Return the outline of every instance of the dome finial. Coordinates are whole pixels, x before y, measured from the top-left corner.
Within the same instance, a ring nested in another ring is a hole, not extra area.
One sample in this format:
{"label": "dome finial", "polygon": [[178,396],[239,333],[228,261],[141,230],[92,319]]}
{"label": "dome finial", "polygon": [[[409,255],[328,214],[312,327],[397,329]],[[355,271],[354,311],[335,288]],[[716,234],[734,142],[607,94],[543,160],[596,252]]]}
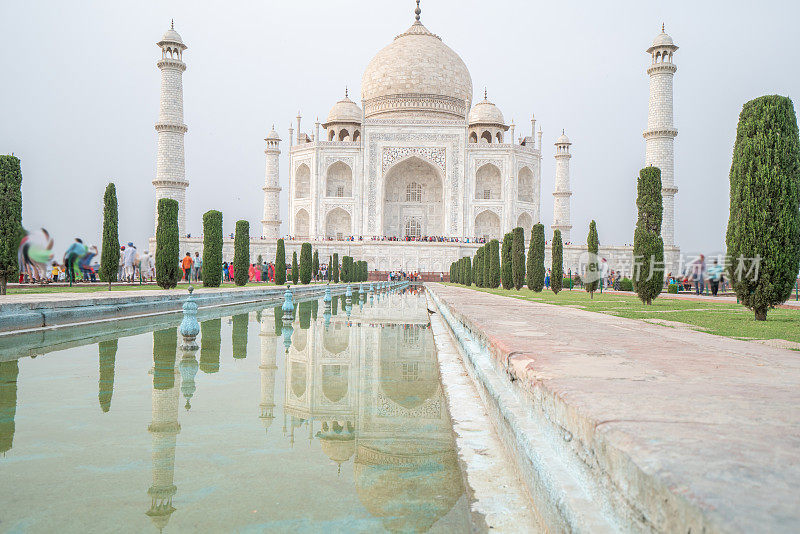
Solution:
{"label": "dome finial", "polygon": [[414,12],[415,12],[415,17],[417,22],[420,22],[420,17],[421,11],[420,4],[420,0],[416,0],[416,8]]}
{"label": "dome finial", "polygon": [[346,85],[345,90],[345,98],[349,98],[348,92],[348,88]]}
{"label": "dome finial", "polygon": [[662,33],[665,33],[665,25],[662,21]]}
{"label": "dome finial", "polygon": [[171,29],[174,30],[174,19],[171,19]]}
{"label": "dome finial", "polygon": [[484,89],[484,101],[487,101],[488,99],[488,94],[486,86]]}

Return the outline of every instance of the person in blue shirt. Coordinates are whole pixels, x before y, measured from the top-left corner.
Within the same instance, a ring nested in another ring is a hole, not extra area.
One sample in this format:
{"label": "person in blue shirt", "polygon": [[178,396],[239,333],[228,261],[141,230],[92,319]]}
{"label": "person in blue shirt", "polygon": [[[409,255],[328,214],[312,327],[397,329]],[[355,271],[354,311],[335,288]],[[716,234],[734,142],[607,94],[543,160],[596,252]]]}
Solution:
{"label": "person in blue shirt", "polygon": [[76,261],[85,255],[87,251],[86,247],[80,238],[76,238],[75,240],[65,252],[64,259],[66,270],[66,275],[67,281],[71,283],[75,281],[75,274],[74,270]]}

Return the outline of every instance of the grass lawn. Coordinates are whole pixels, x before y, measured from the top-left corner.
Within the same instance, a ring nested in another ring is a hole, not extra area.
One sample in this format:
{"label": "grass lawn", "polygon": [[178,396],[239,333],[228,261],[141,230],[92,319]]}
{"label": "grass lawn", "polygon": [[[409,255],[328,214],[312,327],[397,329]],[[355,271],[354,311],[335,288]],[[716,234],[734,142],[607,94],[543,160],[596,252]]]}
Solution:
{"label": "grass lawn", "polygon": [[[519,290],[489,289],[472,287],[476,291],[482,291],[509,297],[550,304],[576,307],[594,312],[605,313],[621,317],[645,320],[662,320],[683,323],[692,329],[734,338],[771,339],[780,339],[800,343],[800,310],[774,309],[769,311],[765,322],[756,322],[752,311],[738,304],[727,302],[715,302],[710,298],[701,302],[685,300],[660,298],[655,300],[652,305],[646,306],[635,296],[613,292],[595,293],[594,298],[590,299],[589,294],[581,289],[563,290],[557,295],[548,290],[537,293],[525,288]],[[669,325],[679,327],[683,325]]]}

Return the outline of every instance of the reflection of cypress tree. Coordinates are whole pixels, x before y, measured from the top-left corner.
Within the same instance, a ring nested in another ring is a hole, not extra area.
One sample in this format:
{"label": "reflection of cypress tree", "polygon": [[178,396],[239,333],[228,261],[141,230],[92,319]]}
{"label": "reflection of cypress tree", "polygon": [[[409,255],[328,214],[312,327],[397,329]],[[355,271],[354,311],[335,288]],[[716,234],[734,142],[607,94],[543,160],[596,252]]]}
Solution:
{"label": "reflection of cypress tree", "polygon": [[99,380],[98,387],[99,389],[98,398],[100,406],[103,412],[109,412],[113,393],[115,373],[115,360],[118,348],[118,339],[112,340],[102,341],[98,343],[99,353]]}
{"label": "reflection of cypress tree", "polygon": [[346,311],[347,298],[345,297],[344,297],[340,299],[341,303],[341,309],[342,311]]}
{"label": "reflection of cypress tree", "polygon": [[338,305],[339,297],[337,296],[333,296],[331,301],[332,315],[337,315],[338,311]]}
{"label": "reflection of cypress tree", "polygon": [[220,367],[221,331],[221,319],[217,318],[201,322],[201,348],[199,364],[199,368],[205,373],[209,374],[218,372]]}
{"label": "reflection of cypress tree", "polygon": [[276,336],[280,336],[282,333],[282,318],[283,316],[282,307],[279,305],[274,307],[274,332]]}
{"label": "reflection of cypress tree", "polygon": [[244,359],[247,355],[247,340],[248,334],[247,330],[249,317],[248,314],[239,314],[232,317],[232,351],[234,359]]}
{"label": "reflection of cypress tree", "polygon": [[256,322],[260,324],[262,319],[262,310],[258,310],[257,312],[256,310]]}
{"label": "reflection of cypress tree", "polygon": [[154,374],[153,383],[155,389],[164,390],[170,389],[174,387],[175,372],[177,345],[177,328],[171,328],[153,332],[153,344]]}
{"label": "reflection of cypress tree", "polygon": [[15,417],[17,402],[17,392],[18,360],[11,360],[13,361],[0,362],[0,455],[8,451],[12,448],[15,429]]}
{"label": "reflection of cypress tree", "polygon": [[312,319],[315,320],[317,319],[318,311],[318,307],[319,301],[315,299],[315,300],[311,301]]}
{"label": "reflection of cypress tree", "polygon": [[312,309],[310,301],[299,302],[299,309],[298,311],[300,323],[300,327],[303,331],[309,329],[311,317]]}

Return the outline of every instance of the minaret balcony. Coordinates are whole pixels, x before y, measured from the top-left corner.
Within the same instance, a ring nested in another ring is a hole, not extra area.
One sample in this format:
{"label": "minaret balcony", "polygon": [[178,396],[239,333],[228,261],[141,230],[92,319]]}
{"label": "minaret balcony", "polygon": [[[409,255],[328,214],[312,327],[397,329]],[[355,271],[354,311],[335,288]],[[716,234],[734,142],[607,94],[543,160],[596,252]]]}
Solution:
{"label": "minaret balcony", "polygon": [[660,128],[652,128],[644,131],[642,136],[646,139],[657,138],[672,138],[676,137],[678,133],[677,129],[673,128],[665,127]]}
{"label": "minaret balcony", "polygon": [[186,70],[186,64],[180,60],[172,58],[165,58],[158,61],[157,66],[161,69],[166,68],[170,68],[177,69],[183,72]]}
{"label": "minaret balcony", "polygon": [[156,131],[159,132],[165,131],[168,132],[185,133],[188,131],[188,127],[184,124],[177,124],[158,122],[155,126]]}

